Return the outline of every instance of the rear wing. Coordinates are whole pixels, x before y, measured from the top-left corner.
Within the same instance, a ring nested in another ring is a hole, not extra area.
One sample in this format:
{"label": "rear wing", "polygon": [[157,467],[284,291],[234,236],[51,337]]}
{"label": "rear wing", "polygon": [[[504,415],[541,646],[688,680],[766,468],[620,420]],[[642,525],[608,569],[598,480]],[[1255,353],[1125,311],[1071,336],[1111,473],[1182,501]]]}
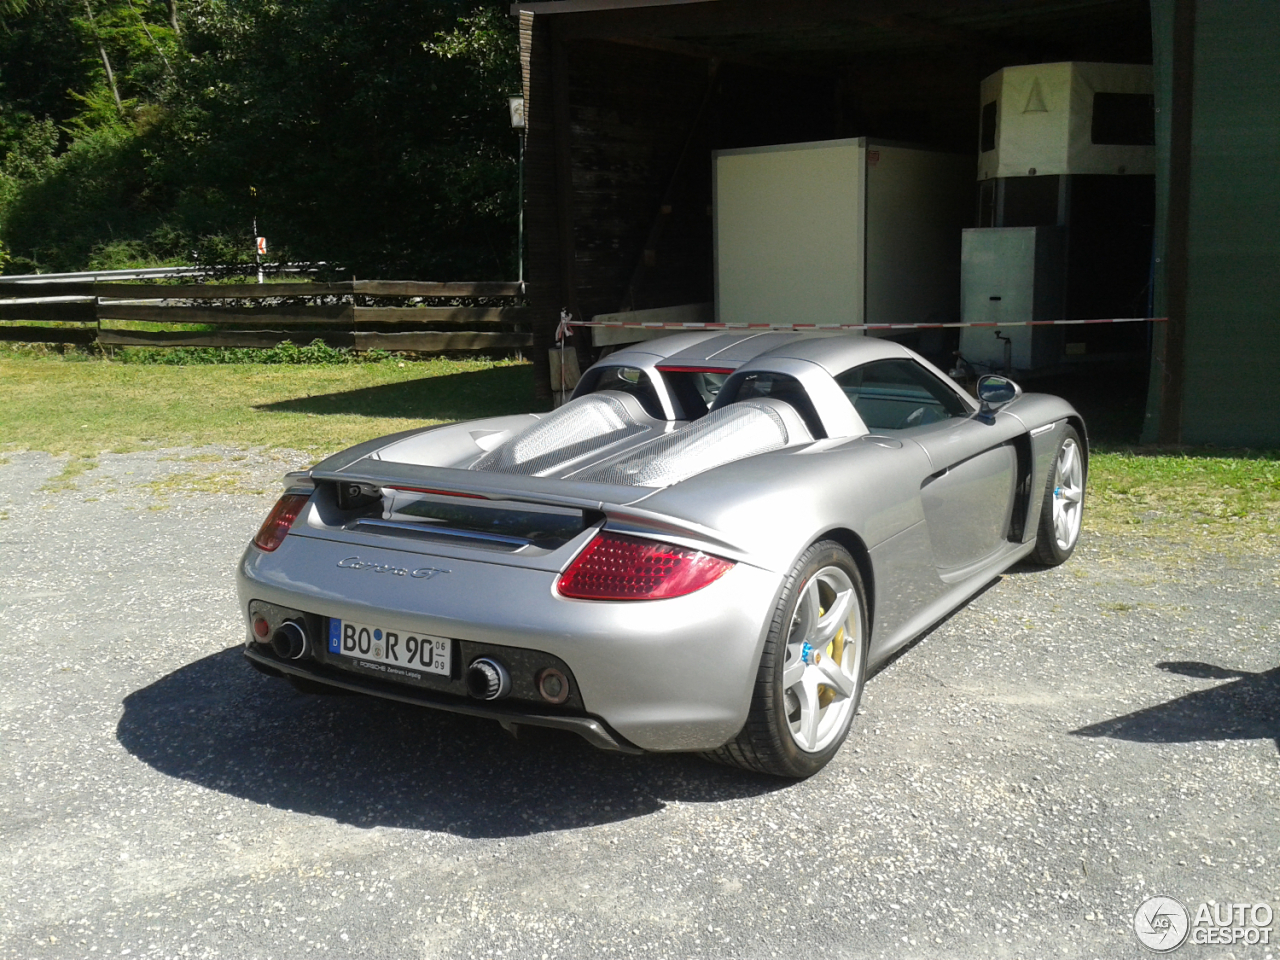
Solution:
{"label": "rear wing", "polygon": [[644,508],[640,501],[659,491],[655,488],[482,472],[456,468],[430,467],[364,459],[338,470],[324,470],[322,464],[303,475],[315,482],[352,483],[472,498],[574,508],[601,513],[606,517],[604,527],[618,533],[659,538],[681,546],[710,551],[736,561],[748,560],[747,552],[711,528],[683,518],[676,518]]}
{"label": "rear wing", "polygon": [[370,483],[379,486],[430,490],[439,493],[565,506],[608,512],[609,507],[633,503],[655,492],[655,488],[597,483],[446,467],[427,466],[375,460],[365,458],[340,469],[324,469],[324,462],[308,472],[314,481]]}

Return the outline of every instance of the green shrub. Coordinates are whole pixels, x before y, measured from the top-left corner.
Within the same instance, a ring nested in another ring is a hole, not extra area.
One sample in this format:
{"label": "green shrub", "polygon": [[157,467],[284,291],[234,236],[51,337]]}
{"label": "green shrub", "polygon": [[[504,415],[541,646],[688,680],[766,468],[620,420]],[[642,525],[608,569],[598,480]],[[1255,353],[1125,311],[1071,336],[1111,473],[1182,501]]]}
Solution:
{"label": "green shrub", "polygon": [[178,347],[172,348],[129,347],[115,352],[112,357],[118,362],[136,364],[171,365],[244,364],[297,364],[330,365],[375,362],[381,362],[390,358],[391,354],[380,350],[361,353],[346,347],[331,347],[318,338],[307,345],[299,345],[287,340],[273,347],[263,348]]}

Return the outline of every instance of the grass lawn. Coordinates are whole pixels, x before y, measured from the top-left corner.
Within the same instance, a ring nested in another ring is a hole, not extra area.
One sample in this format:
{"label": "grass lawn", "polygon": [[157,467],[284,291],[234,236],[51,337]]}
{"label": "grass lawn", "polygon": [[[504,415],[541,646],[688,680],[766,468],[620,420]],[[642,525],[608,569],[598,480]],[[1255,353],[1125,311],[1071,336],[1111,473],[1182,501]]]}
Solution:
{"label": "grass lawn", "polygon": [[532,407],[532,366],[512,361],[434,359],[420,362],[388,360],[375,363],[332,365],[238,364],[170,366],[117,363],[103,360],[69,361],[59,359],[0,358],[0,449],[35,449],[86,456],[105,451],[120,452],[151,446],[226,444],[291,448],[322,455],[371,437],[442,421],[529,411]]}
{"label": "grass lawn", "polygon": [[1218,548],[1269,555],[1280,553],[1280,454],[1251,452],[1173,451],[1137,447],[1115,451],[1101,449],[1091,454],[1085,526],[1128,539],[1140,548],[1142,538],[1152,536],[1205,549]]}
{"label": "grass lawn", "polygon": [[[240,364],[172,366],[0,355],[0,451],[27,448],[72,455],[68,469],[99,452],[212,444],[292,448],[319,457],[365,439],[426,424],[532,410],[532,366],[521,362],[441,359],[328,365]],[[1101,444],[1091,457],[1086,524],[1090,530],[1116,535],[1139,550],[1153,537],[1206,549],[1273,554],[1280,551],[1280,457],[1275,453],[1162,450]]]}

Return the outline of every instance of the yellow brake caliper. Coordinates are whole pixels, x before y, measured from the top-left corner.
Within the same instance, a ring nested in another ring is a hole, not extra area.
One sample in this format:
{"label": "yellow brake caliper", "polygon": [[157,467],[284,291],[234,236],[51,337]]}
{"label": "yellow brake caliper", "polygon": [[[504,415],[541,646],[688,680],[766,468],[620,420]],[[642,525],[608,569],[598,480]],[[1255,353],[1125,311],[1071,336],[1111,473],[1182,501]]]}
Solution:
{"label": "yellow brake caliper", "polygon": [[[831,657],[837,666],[842,665],[845,640],[845,632],[843,626],[833,639],[821,653],[822,656]],[[819,708],[824,708],[834,699],[836,691],[831,687],[824,684],[819,687]],[[825,614],[825,609],[820,607],[819,617]]]}

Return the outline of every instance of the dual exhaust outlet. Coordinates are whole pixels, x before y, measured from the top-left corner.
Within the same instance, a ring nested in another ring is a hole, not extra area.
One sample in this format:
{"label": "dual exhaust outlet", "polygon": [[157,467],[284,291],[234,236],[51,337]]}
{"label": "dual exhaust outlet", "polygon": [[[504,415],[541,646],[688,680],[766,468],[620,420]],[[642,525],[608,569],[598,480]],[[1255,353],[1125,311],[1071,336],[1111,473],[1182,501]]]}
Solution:
{"label": "dual exhaust outlet", "polygon": [[498,661],[485,656],[472,661],[465,674],[465,681],[469,695],[477,699],[488,701],[500,699],[508,695],[511,690],[511,679],[507,669]]}
{"label": "dual exhaust outlet", "polygon": [[[468,694],[475,699],[492,701],[507,697],[512,689],[511,677],[506,667],[498,660],[488,657],[479,657],[466,668],[464,678]],[[283,622],[271,635],[269,643],[276,656],[283,660],[301,660],[312,653],[312,641],[305,627],[299,623],[291,620]],[[568,681],[559,670],[549,668],[540,672],[536,682],[541,696],[552,703],[561,703],[568,697]]]}
{"label": "dual exhaust outlet", "polygon": [[282,659],[297,660],[307,656],[310,651],[310,639],[304,628],[294,621],[286,621],[279,626],[271,636],[270,643],[273,652]]}
{"label": "dual exhaust outlet", "polygon": [[[464,675],[468,691],[473,698],[490,701],[505,697],[512,691],[512,683],[508,671],[499,660],[487,657],[480,657],[472,662]],[[535,678],[535,685],[538,693],[546,702],[559,705],[566,702],[570,694],[569,680],[562,671],[554,667],[546,667],[538,672]]]}
{"label": "dual exhaust outlet", "polygon": [[[511,679],[508,671],[499,661],[486,657],[481,657],[472,662],[466,671],[464,678],[469,695],[477,699],[488,701],[501,699],[511,692]],[[311,652],[311,643],[307,631],[299,624],[293,621],[286,621],[275,630],[270,639],[271,648],[277,657],[286,660],[297,660],[305,658]]]}

